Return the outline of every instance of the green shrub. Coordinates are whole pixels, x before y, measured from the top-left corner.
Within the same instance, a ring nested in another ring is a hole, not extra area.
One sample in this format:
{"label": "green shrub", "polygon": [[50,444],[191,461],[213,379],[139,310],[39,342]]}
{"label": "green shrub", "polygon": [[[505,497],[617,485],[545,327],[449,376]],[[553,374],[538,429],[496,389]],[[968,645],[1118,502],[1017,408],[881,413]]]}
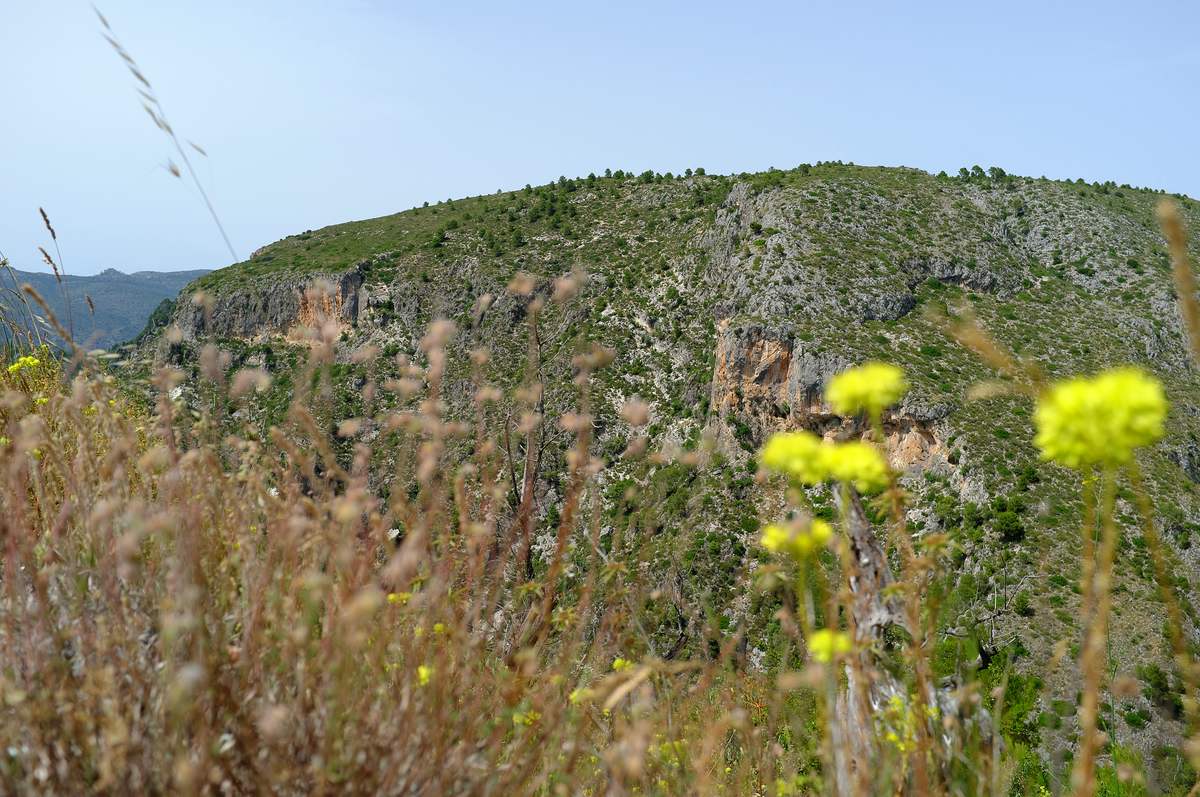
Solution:
{"label": "green shrub", "polygon": [[1025,528],[1017,514],[1010,510],[997,513],[992,527],[1005,543],[1017,542],[1024,539],[1026,532]]}

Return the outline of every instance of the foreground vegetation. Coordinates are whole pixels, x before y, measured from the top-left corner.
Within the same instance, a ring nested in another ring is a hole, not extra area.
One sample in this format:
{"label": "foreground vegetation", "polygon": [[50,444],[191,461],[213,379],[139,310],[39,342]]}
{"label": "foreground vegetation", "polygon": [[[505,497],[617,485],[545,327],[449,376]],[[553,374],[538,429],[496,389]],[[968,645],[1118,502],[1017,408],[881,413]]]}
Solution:
{"label": "foreground vegetation", "polygon": [[[572,356],[573,409],[543,420],[567,441],[549,546],[535,532],[535,446],[526,444],[524,468],[511,457],[509,405],[523,408],[514,425],[524,435],[542,423],[544,386],[531,366],[505,405],[485,349],[471,351],[472,413],[448,414],[445,390],[456,330],[447,320],[431,324],[415,358],[399,357],[396,377],[367,377],[359,388],[362,415],[344,418],[333,404],[341,324],[317,312],[302,341],[307,354],[281,420],[262,434],[251,424],[253,402],[272,390],[267,372],[236,367],[211,343],[200,347],[193,403],[180,400],[180,370],[159,366],[147,393],[126,384],[81,351],[21,350],[0,373],[4,568],[0,578],[0,779],[5,791],[38,793],[872,794],[1143,794],[1149,786],[1186,793],[1195,775],[1181,756],[1168,780],[1118,743],[1111,703],[1141,690],[1131,673],[1111,672],[1105,650],[1119,535],[1117,494],[1132,496],[1142,519],[1142,542],[1159,588],[1178,670],[1137,673],[1193,727],[1196,672],[1172,567],[1136,464],[1138,451],[1162,436],[1166,401],[1156,379],[1129,370],[1052,386],[1035,365],[1007,352],[964,315],[949,331],[1004,380],[987,388],[1036,397],[1037,447],[1077,475],[1084,520],[1077,554],[1084,638],[1045,666],[1075,655],[1083,678],[1075,705],[1080,731],[1069,778],[1055,779],[1029,744],[1034,684],[1000,662],[941,668],[940,616],[949,597],[940,574],[954,567],[957,541],[949,534],[914,535],[907,525],[906,491],[884,456],[883,416],[917,378],[875,363],[833,379],[825,401],[857,425],[835,442],[797,432],[771,438],[760,454],[759,483],[786,496],[757,537],[758,557],[735,599],[773,606],[778,643],[765,663],[750,660],[744,629],[713,612],[698,629],[671,614],[677,601],[644,540],[623,540],[610,509],[658,501],[652,482],[599,490],[592,390],[615,354],[601,345],[581,343]],[[706,456],[705,444],[668,454],[650,446],[647,405],[630,400],[621,413],[634,434],[610,459],[686,472]],[[531,359],[543,306],[575,301],[577,276],[563,277],[545,299],[519,274],[507,291],[527,298]],[[1179,223],[1168,214],[1185,320],[1197,321]],[[386,442],[404,455],[381,473],[372,448]],[[373,364],[382,353],[368,344],[353,354],[355,364]],[[835,508],[814,505],[812,488],[830,489]]]}

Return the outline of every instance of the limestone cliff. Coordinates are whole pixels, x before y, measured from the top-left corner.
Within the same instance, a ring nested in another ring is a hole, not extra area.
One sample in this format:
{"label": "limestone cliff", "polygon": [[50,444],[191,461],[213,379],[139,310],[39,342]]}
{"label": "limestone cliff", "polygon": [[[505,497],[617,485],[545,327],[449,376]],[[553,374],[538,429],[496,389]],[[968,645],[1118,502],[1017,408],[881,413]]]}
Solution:
{"label": "limestone cliff", "polygon": [[285,332],[298,325],[312,324],[318,315],[340,319],[351,326],[358,320],[363,274],[359,267],[338,274],[314,274],[291,278],[258,280],[249,287],[234,291],[193,295],[192,300],[178,301],[173,320],[187,341],[207,335],[218,337],[251,339]]}
{"label": "limestone cliff", "polygon": [[[819,346],[808,344],[797,338],[795,329],[787,326],[770,327],[754,323],[737,325],[723,319],[718,325],[711,403],[714,435],[727,454],[735,453],[739,443],[734,439],[733,424],[749,425],[754,441],[760,441],[773,431],[806,429],[833,440],[869,434],[859,419],[838,416],[821,398],[829,378],[855,364],[842,356],[822,352]],[[943,422],[952,409],[948,404],[929,404],[911,395],[899,406],[888,411],[884,418],[884,430],[895,468],[910,473],[948,465],[946,439],[949,426]]]}

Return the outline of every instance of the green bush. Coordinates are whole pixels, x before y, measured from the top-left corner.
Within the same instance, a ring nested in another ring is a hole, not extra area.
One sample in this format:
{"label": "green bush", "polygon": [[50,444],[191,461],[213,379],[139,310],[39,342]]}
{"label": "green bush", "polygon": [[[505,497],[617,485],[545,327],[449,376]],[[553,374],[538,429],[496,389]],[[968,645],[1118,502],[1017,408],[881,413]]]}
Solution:
{"label": "green bush", "polygon": [[1017,514],[1010,509],[997,513],[993,524],[993,528],[1004,542],[1008,543],[1017,542],[1024,539],[1026,532],[1025,528]]}

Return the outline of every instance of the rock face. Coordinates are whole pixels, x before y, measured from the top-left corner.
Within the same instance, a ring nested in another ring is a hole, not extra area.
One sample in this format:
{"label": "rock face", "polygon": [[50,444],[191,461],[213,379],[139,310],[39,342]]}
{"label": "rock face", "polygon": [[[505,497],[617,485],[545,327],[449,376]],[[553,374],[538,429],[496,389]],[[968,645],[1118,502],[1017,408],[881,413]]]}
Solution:
{"label": "rock face", "polygon": [[[1027,238],[1013,216],[1009,216],[1008,197],[968,187],[956,201],[929,201],[929,197],[895,195],[886,198],[863,185],[843,186],[830,194],[757,191],[747,181],[734,184],[710,225],[697,239],[715,285],[721,286],[720,305],[728,315],[742,313],[764,318],[785,317],[792,313],[845,315],[860,321],[896,321],[917,308],[917,288],[929,280],[1006,297],[1021,289],[1025,270],[1040,258],[1046,240]],[[939,231],[914,250],[910,246],[913,224],[905,218],[919,218],[926,227]],[[979,228],[977,235],[954,237],[954,229]],[[846,203],[853,201],[853,212],[846,213]],[[1058,229],[1053,240],[1062,241]]]}
{"label": "rock face", "polygon": [[183,300],[178,303],[173,320],[183,334],[184,340],[193,340],[205,335],[220,337],[255,338],[274,333],[284,333],[298,325],[310,325],[320,316],[339,319],[352,326],[358,321],[363,276],[359,267],[336,275],[307,275],[302,278],[264,280],[253,288],[219,294],[199,302]]}
{"label": "rock face", "polygon": [[736,324],[724,319],[718,323],[712,401],[711,405],[721,418],[732,414],[783,419],[817,419],[828,416],[821,399],[823,387],[830,377],[852,365],[842,358],[804,350],[804,343],[796,339],[794,328],[787,325],[771,326],[756,323]]}
{"label": "rock face", "polygon": [[1194,440],[1189,440],[1168,450],[1168,456],[1188,477],[1192,482],[1200,483],[1200,445]]}
{"label": "rock face", "polygon": [[[824,388],[830,378],[854,364],[839,356],[828,354],[798,338],[795,329],[787,325],[772,326],[755,323],[737,324],[724,320],[718,323],[711,403],[714,437],[727,454],[735,453],[740,444],[734,426],[746,425],[756,445],[772,431],[806,429],[831,439],[845,439],[868,434],[860,420],[837,415],[823,400]],[[893,465],[904,472],[946,464],[945,428],[940,422],[950,413],[949,405],[929,404],[911,396],[884,417],[884,431]]]}

